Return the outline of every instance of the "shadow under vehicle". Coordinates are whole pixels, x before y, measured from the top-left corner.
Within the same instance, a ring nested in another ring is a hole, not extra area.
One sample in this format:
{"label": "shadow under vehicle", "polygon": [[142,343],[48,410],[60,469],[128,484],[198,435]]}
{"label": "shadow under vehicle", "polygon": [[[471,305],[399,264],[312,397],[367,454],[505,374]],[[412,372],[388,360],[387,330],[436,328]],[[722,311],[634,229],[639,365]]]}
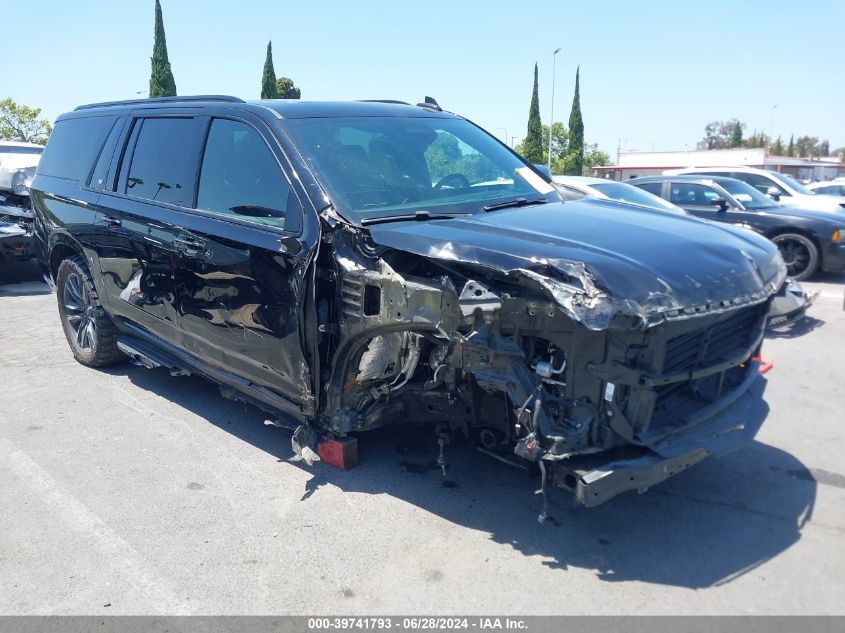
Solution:
{"label": "shadow under vehicle", "polygon": [[771,300],[787,275],[784,263],[773,243],[751,232],[742,232],[692,218],[605,201],[565,202],[546,177],[495,138],[429,99],[417,106],[394,102],[243,101],[232,97],[177,97],[82,106],[58,119],[31,187],[40,260],[55,282],[64,332],[77,361],[93,367],[126,359],[207,377],[228,395],[264,407],[279,425],[296,427],[291,443],[298,454],[310,461],[322,445],[391,424],[434,424],[440,449],[456,435],[502,459],[537,465],[544,497],[548,481],[571,491],[582,505],[595,506],[626,490],[643,490],[711,456],[749,444],[767,414],[756,360]]}

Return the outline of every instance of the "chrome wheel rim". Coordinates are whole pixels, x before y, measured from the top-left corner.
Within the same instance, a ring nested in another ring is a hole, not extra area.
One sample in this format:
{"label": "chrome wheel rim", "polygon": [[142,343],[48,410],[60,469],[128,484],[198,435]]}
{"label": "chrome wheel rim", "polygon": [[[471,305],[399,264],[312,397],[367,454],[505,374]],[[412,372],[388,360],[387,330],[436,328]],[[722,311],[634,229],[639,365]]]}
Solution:
{"label": "chrome wheel rim", "polygon": [[68,275],[64,288],[63,299],[65,311],[65,319],[75,344],[82,350],[93,349],[96,343],[96,335],[95,306],[86,285],[77,273],[72,273]]}
{"label": "chrome wheel rim", "polygon": [[787,267],[788,273],[791,276],[799,275],[805,271],[811,259],[811,254],[807,245],[797,240],[787,239],[776,242]]}

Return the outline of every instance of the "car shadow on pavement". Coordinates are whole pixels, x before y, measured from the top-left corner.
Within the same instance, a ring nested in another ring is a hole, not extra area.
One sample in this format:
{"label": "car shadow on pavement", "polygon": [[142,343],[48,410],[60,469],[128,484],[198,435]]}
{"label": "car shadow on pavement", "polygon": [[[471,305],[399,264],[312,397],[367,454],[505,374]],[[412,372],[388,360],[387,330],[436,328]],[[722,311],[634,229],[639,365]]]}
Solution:
{"label": "car shadow on pavement", "polygon": [[726,583],[783,552],[800,539],[802,526],[812,518],[817,483],[811,472],[791,454],[758,441],[722,459],[711,458],[642,495],[626,493],[597,508],[573,507],[568,492],[552,488],[550,512],[554,518],[540,524],[541,498],[533,492],[539,487],[539,475],[501,463],[459,442],[447,447],[448,477],[446,483],[436,465],[437,449],[432,428],[394,425],[358,435],[360,466],[345,472],[320,462],[310,466],[293,460],[289,432],[263,423],[268,416],[255,407],[223,399],[215,386],[199,378],[174,378],[162,369],[152,371],[126,364],[107,369],[109,373],[128,376],[137,387],[154,391],[283,462],[290,462],[312,475],[299,500],[306,504],[326,485],[350,492],[391,495],[461,526],[486,533],[493,541],[529,556],[541,556],[543,565],[560,570],[575,568],[592,570],[605,582],[633,580],[698,589]]}
{"label": "car shadow on pavement", "polygon": [[51,290],[47,284],[42,280],[42,272],[34,260],[25,262],[0,261],[0,297],[13,297],[49,294]]}
{"label": "car shadow on pavement", "polygon": [[787,339],[796,338],[807,334],[819,328],[826,323],[823,320],[806,315],[801,319],[787,328],[779,329],[767,329],[765,336],[768,339],[779,339],[783,338]]}

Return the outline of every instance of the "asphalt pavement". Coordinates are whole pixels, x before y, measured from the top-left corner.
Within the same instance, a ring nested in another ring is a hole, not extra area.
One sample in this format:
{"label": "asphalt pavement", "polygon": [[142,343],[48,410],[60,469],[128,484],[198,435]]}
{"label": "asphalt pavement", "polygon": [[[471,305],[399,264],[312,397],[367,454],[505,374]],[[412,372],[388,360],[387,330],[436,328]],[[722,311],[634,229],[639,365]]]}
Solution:
{"label": "asphalt pavement", "polygon": [[845,332],[845,275],[824,275],[803,285],[820,293],[807,318],[792,329],[767,338],[763,357],[774,362],[766,391],[770,414],[752,446],[720,459],[709,459],[643,495],[628,493],[594,509],[573,508],[565,491],[553,491],[552,522],[537,523],[541,503],[534,477],[458,445],[449,449],[451,487],[442,487],[439,473],[429,467],[437,454],[429,433],[395,427],[360,436],[361,465],[350,471],[293,462],[288,432],[264,424],[265,415],[256,408],[222,398],[213,384],[125,363],[99,371],[75,363],[58,322],[55,296],[41,283],[34,264],[0,264],[0,614],[693,614],[845,614],[845,399],[841,366]]}

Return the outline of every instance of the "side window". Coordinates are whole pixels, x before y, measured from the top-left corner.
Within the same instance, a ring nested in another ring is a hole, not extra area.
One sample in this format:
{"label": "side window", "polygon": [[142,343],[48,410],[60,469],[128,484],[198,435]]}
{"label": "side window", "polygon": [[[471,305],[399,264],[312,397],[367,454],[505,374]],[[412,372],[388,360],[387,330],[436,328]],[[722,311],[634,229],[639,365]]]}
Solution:
{"label": "side window", "polygon": [[247,218],[258,223],[291,229],[291,223],[298,219],[299,210],[298,202],[292,191],[272,152],[263,138],[255,129],[244,123],[227,119],[213,119],[207,137],[199,180],[197,208]]}
{"label": "side window", "polygon": [[123,193],[131,196],[188,207],[193,205],[193,184],[196,165],[195,146],[196,122],[191,118],[147,118],[137,121],[136,125],[141,125],[133,152]]}
{"label": "side window", "polygon": [[108,137],[105,142],[90,179],[90,186],[95,189],[102,189],[113,190],[113,180],[107,184],[106,180],[119,138],[123,127],[122,122],[119,122],[113,126]]}
{"label": "side window", "polygon": [[710,206],[713,200],[721,197],[717,191],[707,186],[695,183],[672,182],[670,189],[670,202],[682,206]]}
{"label": "side window", "polygon": [[648,182],[644,183],[636,183],[636,186],[652,194],[662,198],[662,182]]}
{"label": "side window", "polygon": [[37,173],[49,176],[79,181],[86,184],[94,162],[101,150],[106,139],[114,124],[116,117],[93,117],[91,118],[73,118],[59,121],[51,134],[38,166]]}
{"label": "side window", "polygon": [[775,183],[775,182],[764,176],[751,173],[735,172],[731,176],[747,183],[765,195],[766,195],[770,187],[775,187],[780,190],[781,195],[789,195],[784,191]]}

